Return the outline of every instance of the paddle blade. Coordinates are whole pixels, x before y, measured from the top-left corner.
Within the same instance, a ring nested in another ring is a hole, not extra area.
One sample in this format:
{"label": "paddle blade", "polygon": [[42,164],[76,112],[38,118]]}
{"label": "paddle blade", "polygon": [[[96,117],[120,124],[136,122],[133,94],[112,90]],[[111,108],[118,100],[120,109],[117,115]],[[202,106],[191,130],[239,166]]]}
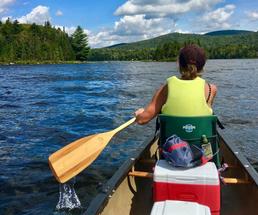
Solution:
{"label": "paddle blade", "polygon": [[49,156],[49,165],[55,177],[60,183],[64,183],[70,179],[75,176],[92,163],[99,155],[108,143],[113,136],[115,132],[107,132],[88,136],[75,141],[66,146]]}

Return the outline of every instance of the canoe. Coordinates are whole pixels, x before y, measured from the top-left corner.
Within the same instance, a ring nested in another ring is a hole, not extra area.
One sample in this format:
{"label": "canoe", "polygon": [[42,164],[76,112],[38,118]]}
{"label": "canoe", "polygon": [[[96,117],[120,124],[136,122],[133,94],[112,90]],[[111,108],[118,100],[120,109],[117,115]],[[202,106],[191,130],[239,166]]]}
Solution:
{"label": "canoe", "polygon": [[[101,214],[106,215],[144,215],[150,214],[153,205],[152,190],[153,179],[152,174],[155,163],[158,158],[157,147],[158,138],[148,140],[144,143],[136,154],[126,161],[123,164],[107,182],[103,187],[100,193],[90,202],[89,206],[84,214],[87,215]],[[227,171],[223,172],[222,176],[225,178],[225,184],[221,184],[221,215],[253,215],[258,214],[258,174],[248,161],[231,142],[227,140],[225,132],[221,131],[219,135],[220,148],[220,152],[223,156],[224,162],[228,164],[229,166]]]}

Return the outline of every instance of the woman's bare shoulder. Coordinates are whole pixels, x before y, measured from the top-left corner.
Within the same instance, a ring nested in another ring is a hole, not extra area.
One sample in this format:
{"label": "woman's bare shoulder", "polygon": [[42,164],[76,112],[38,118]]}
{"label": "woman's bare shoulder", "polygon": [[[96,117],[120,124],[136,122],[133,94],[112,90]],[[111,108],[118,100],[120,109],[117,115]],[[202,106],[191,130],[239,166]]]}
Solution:
{"label": "woman's bare shoulder", "polygon": [[211,89],[211,92],[217,92],[217,86],[214,84],[206,82],[205,86],[207,90],[208,88],[209,90],[209,85]]}
{"label": "woman's bare shoulder", "polygon": [[214,96],[217,92],[217,86],[214,84],[210,84],[211,88],[211,92]]}

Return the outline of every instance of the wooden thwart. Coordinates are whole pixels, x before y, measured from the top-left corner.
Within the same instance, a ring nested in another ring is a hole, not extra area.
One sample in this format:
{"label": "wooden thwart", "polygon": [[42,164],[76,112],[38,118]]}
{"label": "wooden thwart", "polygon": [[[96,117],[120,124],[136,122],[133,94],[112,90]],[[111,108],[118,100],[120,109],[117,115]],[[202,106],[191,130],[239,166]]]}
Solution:
{"label": "wooden thwart", "polygon": [[[139,171],[132,171],[127,174],[130,176],[138,177],[147,178],[153,178],[153,173],[149,172]],[[247,184],[251,182],[249,181],[244,179],[232,178],[224,178],[223,181],[227,184]]]}
{"label": "wooden thwart", "polygon": [[138,177],[149,178],[153,178],[153,173],[140,171],[132,171],[127,175],[132,176]]}
{"label": "wooden thwart", "polygon": [[249,181],[244,179],[232,178],[224,178],[223,181],[227,184],[248,184],[251,182]]}

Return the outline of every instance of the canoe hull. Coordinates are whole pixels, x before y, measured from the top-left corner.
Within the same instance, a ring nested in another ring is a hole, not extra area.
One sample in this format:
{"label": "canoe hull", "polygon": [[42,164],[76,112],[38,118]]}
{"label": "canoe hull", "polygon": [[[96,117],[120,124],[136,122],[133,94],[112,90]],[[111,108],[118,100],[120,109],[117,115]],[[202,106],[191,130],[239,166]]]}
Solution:
{"label": "canoe hull", "polygon": [[[158,155],[157,150],[157,140],[152,140],[146,142],[135,156],[124,163],[103,188],[103,189],[90,204],[87,210],[84,214],[89,215],[97,214],[110,215],[122,214],[125,215],[144,215],[150,214],[153,203],[152,196],[152,178],[146,177],[129,176],[130,172],[135,171],[152,172]],[[221,208],[221,215],[243,215],[247,214],[254,215],[258,210],[258,175],[247,160],[238,152],[234,146],[227,141],[220,135],[220,148],[223,159],[229,165],[229,169],[223,173],[223,177],[230,179],[229,184],[221,185],[221,193],[222,197]],[[237,181],[234,179],[240,179]]]}

